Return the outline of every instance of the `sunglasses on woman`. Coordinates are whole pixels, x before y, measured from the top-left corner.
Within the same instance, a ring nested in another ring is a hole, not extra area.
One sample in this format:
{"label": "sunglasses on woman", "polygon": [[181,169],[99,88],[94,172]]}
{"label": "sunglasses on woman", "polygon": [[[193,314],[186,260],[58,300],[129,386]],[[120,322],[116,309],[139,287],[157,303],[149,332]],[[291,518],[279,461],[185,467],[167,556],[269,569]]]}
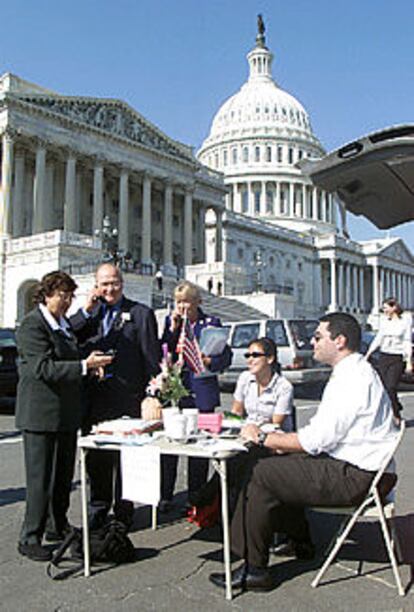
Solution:
{"label": "sunglasses on woman", "polygon": [[257,358],[267,356],[266,353],[253,351],[254,352],[248,352],[244,353],[244,356],[246,359],[251,358]]}

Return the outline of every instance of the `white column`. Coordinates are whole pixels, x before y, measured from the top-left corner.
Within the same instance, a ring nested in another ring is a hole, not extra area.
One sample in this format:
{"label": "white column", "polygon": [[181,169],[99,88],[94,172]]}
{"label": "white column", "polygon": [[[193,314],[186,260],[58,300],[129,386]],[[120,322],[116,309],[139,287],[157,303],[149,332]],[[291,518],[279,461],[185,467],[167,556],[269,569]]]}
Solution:
{"label": "white column", "polygon": [[20,150],[16,152],[15,161],[15,177],[13,195],[13,236],[17,237],[22,235],[24,230],[24,191],[25,169],[25,159],[23,151]]}
{"label": "white column", "polygon": [[11,234],[12,214],[12,199],[13,149],[13,139],[9,133],[5,132],[2,139],[2,170],[1,179],[2,195],[0,203],[0,234],[6,235]]}
{"label": "white column", "polygon": [[192,195],[192,191],[186,188],[184,199],[184,265],[192,265],[192,237],[193,233],[192,222],[193,202]]}
{"label": "white column", "polygon": [[170,182],[166,182],[164,193],[164,204],[163,227],[163,266],[173,266],[173,187]]}
{"label": "white column", "polygon": [[215,208],[216,218],[216,228],[215,257],[215,261],[222,261],[222,210]]}
{"label": "white column", "polygon": [[365,298],[364,277],[364,269],[362,266],[359,271],[359,306],[362,312],[363,311],[365,310]]}
{"label": "white column", "polygon": [[351,306],[351,264],[347,262],[345,270],[346,274],[345,280],[346,290],[345,292],[346,296],[345,298],[346,306],[348,308],[352,307]]}
{"label": "white column", "polygon": [[294,216],[294,201],[295,193],[294,184],[290,183],[289,184],[289,202],[288,207],[289,205],[288,215],[290,216]]}
{"label": "white column", "polygon": [[232,192],[233,204],[231,208],[231,210],[233,210],[239,212],[237,206],[237,183],[233,183],[231,187],[232,188]]}
{"label": "white column", "polygon": [[352,305],[354,309],[357,309],[359,305],[358,292],[358,269],[357,265],[353,265],[353,296]]}
{"label": "white column", "polygon": [[103,187],[104,175],[104,169],[102,163],[97,162],[94,167],[93,194],[93,211],[92,232],[95,236],[97,232],[102,230],[102,226],[104,213]]}
{"label": "white column", "polygon": [[48,214],[46,207],[45,186],[46,154],[46,150],[43,143],[38,145],[36,152],[34,187],[33,210],[33,221],[32,230],[34,234],[45,231],[45,225]]}
{"label": "white column", "polygon": [[336,266],[336,262],[335,258],[330,258],[331,278],[331,294],[330,298],[329,311],[333,312],[337,311],[338,306],[337,303],[337,285]]}
{"label": "white column", "polygon": [[129,230],[129,174],[126,169],[122,169],[121,172],[119,184],[119,204],[118,227],[118,247],[125,252],[129,252],[128,228]]}
{"label": "white column", "polygon": [[302,184],[302,217],[304,218],[308,218],[307,201],[307,194],[306,185],[304,184]]}
{"label": "white column", "polygon": [[255,214],[254,205],[255,205],[254,200],[254,193],[253,189],[252,182],[248,182],[248,213],[252,216],[256,215]]}
{"label": "white column", "polygon": [[373,295],[373,310],[374,314],[378,314],[379,312],[379,286],[378,271],[378,267],[377,263],[374,263],[372,267],[373,283],[372,289]]}
{"label": "white column", "polygon": [[143,264],[148,264],[152,263],[151,254],[151,179],[149,175],[145,174],[143,179],[142,198],[143,201],[142,206],[142,231],[141,254],[141,259]]}
{"label": "white column", "polygon": [[338,261],[338,305],[341,310],[344,308],[344,277],[343,270],[344,264],[340,261]]}
{"label": "white column", "polygon": [[316,187],[313,188],[312,199],[312,218],[315,220],[319,219],[318,218],[318,191]]}
{"label": "white column", "polygon": [[396,274],[395,272],[391,272],[391,289],[392,297],[396,297],[396,292],[397,294],[396,287]]}
{"label": "white column", "polygon": [[379,270],[380,277],[379,282],[379,300],[380,304],[382,304],[384,299],[385,299],[385,272],[383,267],[381,266]]}
{"label": "white column", "polygon": [[70,153],[67,159],[66,164],[65,192],[64,209],[64,230],[70,232],[78,232],[78,219],[76,201],[76,158]]}
{"label": "white column", "polygon": [[281,215],[281,195],[280,182],[276,180],[276,184],[275,207],[276,215],[279,216]]}
{"label": "white column", "polygon": [[401,275],[398,271],[397,276],[397,300],[400,304],[401,302]]}
{"label": "white column", "polygon": [[199,254],[199,258],[201,262],[205,262],[205,212],[206,210],[204,204],[200,201],[198,212],[198,236]]}
{"label": "white column", "polygon": [[263,218],[267,213],[267,200],[266,185],[266,181],[262,181],[261,184],[261,188],[260,209],[260,214]]}

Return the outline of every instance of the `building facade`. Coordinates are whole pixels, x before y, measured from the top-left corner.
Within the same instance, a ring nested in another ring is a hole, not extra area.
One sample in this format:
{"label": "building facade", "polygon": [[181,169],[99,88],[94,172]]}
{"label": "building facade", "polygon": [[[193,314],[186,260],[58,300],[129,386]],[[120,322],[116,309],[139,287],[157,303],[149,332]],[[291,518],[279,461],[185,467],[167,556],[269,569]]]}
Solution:
{"label": "building facade", "polygon": [[[223,213],[224,184],[220,173],[206,169],[194,156],[191,148],[168,137],[123,101],[81,97],[63,96],[6,73],[0,79],[0,142],[1,146],[0,211],[0,325],[15,325],[27,309],[33,285],[44,273],[57,268],[68,269],[81,283],[102,258],[102,235],[104,220],[117,234],[118,250],[126,259],[133,276],[128,280],[143,300],[148,301],[148,274],[159,267],[168,275],[175,275],[186,266],[205,261],[205,212],[212,208],[220,221]],[[219,234],[217,244],[223,241]]]}
{"label": "building facade", "polygon": [[[267,47],[263,29],[257,34],[255,47],[248,53],[249,77],[238,92],[225,101],[214,117],[209,134],[198,152],[198,158],[210,168],[222,172],[228,189],[225,214],[218,220],[210,212],[207,218],[207,262],[205,266],[197,265],[187,269],[189,278],[205,286],[208,278],[213,278],[223,289],[225,294],[239,295],[239,299],[251,302],[252,298],[247,294],[255,293],[254,303],[266,313],[275,316],[318,316],[324,312],[342,310],[356,314],[362,322],[368,320],[376,325],[382,300],[390,294],[395,295],[405,308],[412,309],[414,297],[413,255],[399,238],[359,242],[351,240],[346,225],[346,214],[343,206],[333,195],[316,188],[300,169],[300,160],[309,157],[322,157],[324,150],[313,132],[309,116],[300,102],[277,85],[271,71],[273,56]],[[222,257],[217,259],[216,233],[219,226],[223,236]]]}

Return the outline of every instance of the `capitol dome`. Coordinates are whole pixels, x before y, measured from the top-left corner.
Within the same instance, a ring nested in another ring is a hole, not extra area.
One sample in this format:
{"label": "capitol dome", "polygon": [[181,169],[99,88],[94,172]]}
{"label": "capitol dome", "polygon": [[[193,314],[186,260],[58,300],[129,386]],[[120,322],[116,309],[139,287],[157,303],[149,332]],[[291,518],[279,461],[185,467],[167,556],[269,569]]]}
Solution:
{"label": "capitol dome", "polygon": [[226,207],[231,210],[271,221],[290,229],[303,230],[312,228],[319,233],[332,232],[336,227],[336,207],[331,195],[315,188],[295,164],[304,157],[322,157],[325,152],[318,139],[313,132],[308,114],[302,104],[293,96],[279,87],[271,75],[273,55],[265,45],[264,26],[261,21],[255,47],[247,55],[249,66],[249,77],[238,92],[225,101],[214,117],[209,134],[198,152],[198,159],[210,168],[224,173],[224,180],[231,188],[226,200]]}

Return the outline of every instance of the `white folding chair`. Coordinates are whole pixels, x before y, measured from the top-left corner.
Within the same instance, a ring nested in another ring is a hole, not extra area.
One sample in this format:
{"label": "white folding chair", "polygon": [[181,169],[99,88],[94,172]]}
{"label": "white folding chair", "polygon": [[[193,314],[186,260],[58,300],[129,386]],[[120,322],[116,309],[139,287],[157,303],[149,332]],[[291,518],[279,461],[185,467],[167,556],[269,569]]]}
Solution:
{"label": "white folding chair", "polygon": [[[380,494],[379,485],[381,478],[392,460],[404,434],[406,421],[402,420],[399,433],[393,446],[376,475],[366,496],[358,507],[312,507],[311,510],[327,513],[346,515],[337,534],[335,543],[320,570],[310,585],[314,588],[318,586],[323,576],[341,548],[359,517],[375,517],[379,519],[386,548],[393,571],[399,595],[404,596],[405,592],[401,582],[396,555],[401,559],[400,549],[393,519],[395,515],[394,489],[382,500]],[[361,572],[362,564],[361,560],[357,574]],[[390,519],[390,531],[387,525],[387,519]]]}

